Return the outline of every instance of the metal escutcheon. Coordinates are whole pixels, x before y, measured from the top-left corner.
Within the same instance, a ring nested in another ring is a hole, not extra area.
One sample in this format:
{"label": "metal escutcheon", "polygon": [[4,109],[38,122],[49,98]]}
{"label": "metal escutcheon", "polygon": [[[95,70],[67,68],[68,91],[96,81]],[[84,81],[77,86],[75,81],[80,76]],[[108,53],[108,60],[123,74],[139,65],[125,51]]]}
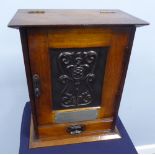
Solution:
{"label": "metal escutcheon", "polygon": [[39,97],[40,95],[40,79],[38,74],[34,74],[33,77],[33,81],[34,93],[35,97]]}
{"label": "metal escutcheon", "polygon": [[71,135],[75,135],[80,134],[85,130],[85,125],[72,125],[67,128],[67,132],[71,134]]}

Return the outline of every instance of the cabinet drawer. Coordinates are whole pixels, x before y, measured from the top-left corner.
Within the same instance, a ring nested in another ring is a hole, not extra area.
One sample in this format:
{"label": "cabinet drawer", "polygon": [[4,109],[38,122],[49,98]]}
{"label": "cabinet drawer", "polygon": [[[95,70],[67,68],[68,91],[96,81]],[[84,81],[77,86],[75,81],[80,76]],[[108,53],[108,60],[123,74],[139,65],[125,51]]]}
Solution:
{"label": "cabinet drawer", "polygon": [[[96,129],[99,133],[104,131],[105,130],[110,130],[112,127],[112,121],[113,121],[110,117],[109,119],[101,120],[89,121],[81,122],[71,123],[57,124],[42,126],[39,127],[39,136],[40,134],[42,138],[50,137],[54,139],[55,138],[58,136],[63,138],[66,137],[84,135],[88,135],[93,134]],[[75,134],[70,132],[69,128],[70,128],[76,125],[76,126],[80,126],[82,127],[82,131],[77,134],[76,133],[76,132],[73,128],[73,132],[75,132]]]}

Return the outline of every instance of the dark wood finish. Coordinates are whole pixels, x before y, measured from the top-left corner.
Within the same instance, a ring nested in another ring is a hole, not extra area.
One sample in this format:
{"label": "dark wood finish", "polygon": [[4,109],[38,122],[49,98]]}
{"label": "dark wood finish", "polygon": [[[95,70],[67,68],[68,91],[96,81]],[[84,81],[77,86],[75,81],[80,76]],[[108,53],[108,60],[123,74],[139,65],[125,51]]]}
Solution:
{"label": "dark wood finish", "polygon": [[134,25],[138,26],[147,25],[149,23],[142,20],[128,14],[122,11],[118,10],[18,10],[16,14],[9,24],[8,26],[17,28],[21,27],[42,26],[86,26],[90,25],[93,26],[118,25]]}
{"label": "dark wood finish", "polygon": [[[45,10],[45,12],[41,10],[19,10],[9,24],[10,27],[19,28],[20,30],[26,72],[30,98],[31,102],[34,131],[31,128],[31,147],[38,147],[67,144],[92,141],[108,139],[107,135],[116,135],[117,139],[121,137],[115,132],[115,125],[122,94],[129,61],[135,32],[137,26],[147,25],[148,23],[144,21],[118,10]],[[53,48],[65,49],[70,48],[70,49],[77,48],[95,48],[98,47],[108,47],[106,62],[101,94],[101,104],[97,107],[87,107],[72,109],[66,109],[56,110],[52,109],[52,93],[53,89],[52,80],[53,76],[52,71],[50,55],[49,50],[51,53]],[[56,123],[56,113],[86,111],[88,110],[95,110],[97,113],[94,120],[69,123],[70,122],[62,123]],[[78,135],[70,135],[66,130],[73,125],[82,125],[83,129],[82,133]],[[36,96],[33,80],[34,74],[39,78],[39,86],[40,94]],[[33,137],[35,133],[35,138]]]}
{"label": "dark wood finish", "polygon": [[27,83],[29,92],[29,96],[30,100],[32,113],[33,115],[32,114],[34,128],[35,134],[36,139],[38,136],[38,130],[37,123],[38,125],[37,121],[36,108],[34,99],[33,88],[32,79],[31,68],[29,58],[28,42],[27,37],[27,30],[23,28],[20,29],[20,34],[22,46],[23,54],[24,61],[26,74],[27,79]]}

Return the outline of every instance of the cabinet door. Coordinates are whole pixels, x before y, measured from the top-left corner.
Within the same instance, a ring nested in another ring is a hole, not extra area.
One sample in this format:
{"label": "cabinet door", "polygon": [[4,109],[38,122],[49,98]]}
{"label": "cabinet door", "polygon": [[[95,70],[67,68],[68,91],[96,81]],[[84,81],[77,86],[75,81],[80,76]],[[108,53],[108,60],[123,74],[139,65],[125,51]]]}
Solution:
{"label": "cabinet door", "polygon": [[[51,124],[55,124],[57,119],[57,114],[60,112],[71,111],[74,109],[77,111],[95,109],[98,113],[93,117],[97,120],[111,118],[111,123],[117,112],[123,86],[129,58],[131,49],[127,47],[132,43],[128,40],[132,40],[133,36],[133,27],[94,27],[63,27],[61,28],[28,28],[28,42],[30,63],[34,90],[34,100],[36,108],[37,118],[39,125]],[[96,80],[93,84],[93,80],[95,74]],[[34,80],[38,78],[38,83]],[[38,86],[39,91],[35,90]],[[70,81],[66,84],[66,80]]]}

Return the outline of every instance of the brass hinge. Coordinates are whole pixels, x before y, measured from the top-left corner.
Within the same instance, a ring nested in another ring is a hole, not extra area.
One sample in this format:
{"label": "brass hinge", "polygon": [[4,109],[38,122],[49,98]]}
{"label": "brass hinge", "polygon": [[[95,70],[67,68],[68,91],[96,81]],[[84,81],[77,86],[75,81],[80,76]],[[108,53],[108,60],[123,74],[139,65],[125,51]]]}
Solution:
{"label": "brass hinge", "polygon": [[35,97],[39,97],[40,95],[40,79],[38,74],[34,74],[33,77],[33,81],[34,93]]}

